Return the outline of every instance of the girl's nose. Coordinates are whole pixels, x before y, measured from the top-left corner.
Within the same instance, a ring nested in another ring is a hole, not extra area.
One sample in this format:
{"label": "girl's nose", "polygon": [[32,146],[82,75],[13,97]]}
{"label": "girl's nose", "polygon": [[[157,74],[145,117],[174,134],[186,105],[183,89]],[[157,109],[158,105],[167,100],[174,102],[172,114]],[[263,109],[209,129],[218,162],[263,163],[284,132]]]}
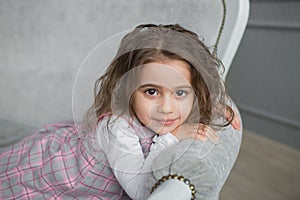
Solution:
{"label": "girl's nose", "polygon": [[158,108],[158,112],[165,113],[163,114],[168,114],[174,112],[174,104],[175,104],[177,103],[173,101],[175,100],[171,97],[166,97],[162,98]]}

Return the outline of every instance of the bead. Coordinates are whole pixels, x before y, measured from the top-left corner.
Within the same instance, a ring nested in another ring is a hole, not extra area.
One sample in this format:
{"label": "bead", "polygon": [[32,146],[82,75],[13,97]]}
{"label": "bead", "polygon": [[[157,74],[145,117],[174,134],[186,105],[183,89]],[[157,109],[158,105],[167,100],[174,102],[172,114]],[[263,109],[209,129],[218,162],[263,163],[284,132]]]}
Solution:
{"label": "bead", "polygon": [[184,179],[184,177],[183,176],[179,176],[178,179],[178,180],[183,181]]}
{"label": "bead", "polygon": [[190,184],[190,188],[191,190],[195,189],[195,186],[192,184]]}
{"label": "bead", "polygon": [[183,182],[188,185],[190,184],[190,181],[188,179],[184,179]]}
{"label": "bead", "polygon": [[172,177],[174,179],[178,179],[178,175],[177,174],[173,174]]}
{"label": "bead", "polygon": [[162,179],[163,182],[167,180],[167,177],[165,176],[163,176]]}

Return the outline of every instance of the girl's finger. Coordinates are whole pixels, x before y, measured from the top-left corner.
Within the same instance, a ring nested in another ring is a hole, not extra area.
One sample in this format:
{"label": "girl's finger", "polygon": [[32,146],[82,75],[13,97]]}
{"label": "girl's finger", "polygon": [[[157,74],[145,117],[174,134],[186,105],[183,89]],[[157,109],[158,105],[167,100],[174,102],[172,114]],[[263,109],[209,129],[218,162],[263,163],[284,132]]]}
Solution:
{"label": "girl's finger", "polygon": [[216,132],[216,131],[211,128],[207,126],[207,136],[212,142],[216,144],[218,142],[219,138]]}
{"label": "girl's finger", "polygon": [[207,141],[207,139],[208,139],[206,135],[202,134],[196,133],[194,138],[202,141]]}
{"label": "girl's finger", "polygon": [[218,143],[217,142],[219,138],[215,130],[214,130],[208,126],[206,125],[200,124],[202,125],[199,125],[198,133],[201,137],[205,137],[209,139],[214,143]]}
{"label": "girl's finger", "polygon": [[234,111],[234,117],[232,122],[231,123],[232,127],[235,129],[240,130],[241,126],[240,120],[238,114],[237,115],[236,111]]}
{"label": "girl's finger", "polygon": [[[234,110],[233,109],[234,115],[234,117],[231,123],[232,127],[235,129],[240,130],[241,126],[240,120],[238,115],[236,111]],[[231,117],[230,112],[226,109],[225,117],[228,122],[230,118]]]}

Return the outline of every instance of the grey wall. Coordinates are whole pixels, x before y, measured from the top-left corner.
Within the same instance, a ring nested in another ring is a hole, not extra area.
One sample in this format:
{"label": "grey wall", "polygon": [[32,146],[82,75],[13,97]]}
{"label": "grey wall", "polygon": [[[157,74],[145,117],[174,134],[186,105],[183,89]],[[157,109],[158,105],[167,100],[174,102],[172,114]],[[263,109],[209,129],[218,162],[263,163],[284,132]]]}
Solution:
{"label": "grey wall", "polygon": [[299,62],[300,52],[300,1],[272,1],[268,1],[251,1],[250,19],[245,34],[238,52],[234,60],[227,79],[231,93],[242,112],[245,127],[264,135],[295,147],[300,148],[300,66]]}

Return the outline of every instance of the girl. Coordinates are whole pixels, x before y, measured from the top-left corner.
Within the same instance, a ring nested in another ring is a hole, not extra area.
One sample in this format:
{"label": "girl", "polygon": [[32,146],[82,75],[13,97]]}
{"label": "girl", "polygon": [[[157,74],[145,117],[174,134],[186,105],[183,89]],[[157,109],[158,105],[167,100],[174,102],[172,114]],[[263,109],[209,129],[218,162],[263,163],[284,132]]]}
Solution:
{"label": "girl", "polygon": [[42,198],[47,199],[90,199],[94,198],[107,199],[120,199],[129,197],[133,199],[146,199],[150,192],[146,189],[145,184],[151,172],[151,165],[155,157],[168,148],[182,140],[189,138],[216,143],[218,139],[215,129],[231,124],[239,129],[239,122],[230,106],[227,105],[229,101],[218,72],[219,60],[211,55],[210,51],[198,38],[196,34],[178,25],[158,25],[146,24],[137,27],[123,38],[116,56],[104,74],[95,83],[95,102],[88,111],[81,127],[77,127],[70,123],[55,124],[47,126],[36,134],[8,148],[1,153],[0,174],[1,186],[0,190],[1,198],[6,199]]}

